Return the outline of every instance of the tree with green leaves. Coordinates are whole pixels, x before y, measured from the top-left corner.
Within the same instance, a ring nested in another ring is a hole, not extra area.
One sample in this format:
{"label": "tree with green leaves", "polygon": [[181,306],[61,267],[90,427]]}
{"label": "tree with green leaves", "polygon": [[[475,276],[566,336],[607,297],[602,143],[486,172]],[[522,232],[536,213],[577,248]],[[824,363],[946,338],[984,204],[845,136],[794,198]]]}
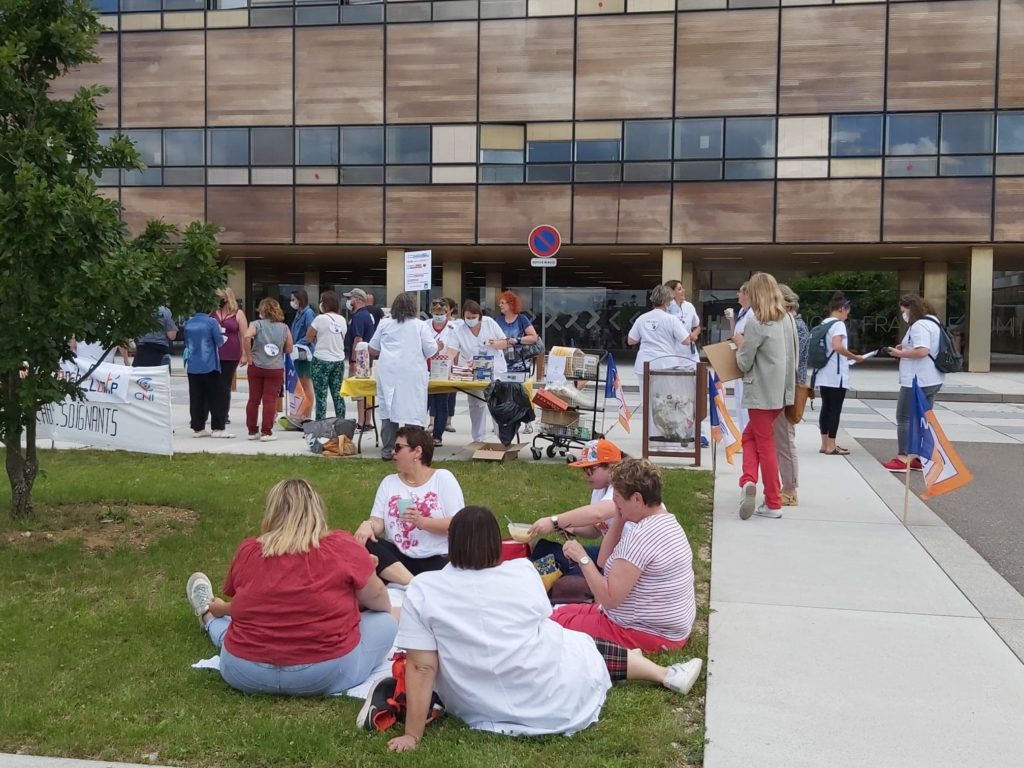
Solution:
{"label": "tree with green leaves", "polygon": [[88,0],[0,0],[0,439],[6,447],[6,463],[14,516],[30,515],[32,488],[39,469],[36,442],[36,416],[43,405],[82,397],[78,382],[55,377],[61,362],[72,359],[71,339],[114,345],[154,329],[156,307],[164,304],[177,314],[214,306],[214,291],[225,282],[226,273],[219,261],[215,226],[193,222],[182,232],[161,222],[150,222],[142,234],[132,239],[121,219],[120,206],[97,193],[96,179],[104,169],[136,169],[142,167],[130,140],[118,135],[105,146],[98,140],[98,99],[107,91],[103,86],[81,87],[69,101],[52,98],[53,81],[86,63],[98,61],[93,50],[102,27]]}
{"label": "tree with green leaves", "polygon": [[834,291],[842,290],[853,303],[850,323],[851,347],[863,347],[864,351],[884,345],[893,345],[898,342],[898,298],[897,273],[881,271],[844,271],[809,275],[792,281],[790,287],[800,296],[801,314],[809,326],[813,327],[829,316],[829,302]]}

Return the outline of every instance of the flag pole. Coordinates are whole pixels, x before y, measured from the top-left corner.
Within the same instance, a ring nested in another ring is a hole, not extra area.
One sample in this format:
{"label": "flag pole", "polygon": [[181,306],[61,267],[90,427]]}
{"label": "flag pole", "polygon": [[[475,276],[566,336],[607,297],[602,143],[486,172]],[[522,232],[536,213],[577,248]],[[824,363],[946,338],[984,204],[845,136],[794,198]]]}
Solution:
{"label": "flag pole", "polygon": [[915,457],[908,453],[906,460],[905,485],[903,512],[902,521],[905,527],[907,525],[910,491],[910,484],[911,466]]}

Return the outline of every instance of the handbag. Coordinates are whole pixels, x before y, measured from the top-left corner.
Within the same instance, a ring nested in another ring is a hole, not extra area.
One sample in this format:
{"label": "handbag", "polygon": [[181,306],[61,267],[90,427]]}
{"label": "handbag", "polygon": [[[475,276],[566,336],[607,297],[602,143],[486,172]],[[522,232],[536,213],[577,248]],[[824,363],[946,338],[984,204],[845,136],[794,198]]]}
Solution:
{"label": "handbag", "polygon": [[795,425],[802,421],[808,399],[813,399],[813,388],[805,384],[796,383],[795,388],[794,404],[785,406],[785,415],[789,422]]}

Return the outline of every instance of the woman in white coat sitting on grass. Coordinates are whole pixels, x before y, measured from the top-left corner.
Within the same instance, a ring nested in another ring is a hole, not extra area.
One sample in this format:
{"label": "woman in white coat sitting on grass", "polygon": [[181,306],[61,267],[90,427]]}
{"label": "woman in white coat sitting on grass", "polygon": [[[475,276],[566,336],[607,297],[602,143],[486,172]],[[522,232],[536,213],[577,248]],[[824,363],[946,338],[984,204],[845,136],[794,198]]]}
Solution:
{"label": "woman in white coat sitting on grass", "polygon": [[[597,721],[612,681],[629,679],[653,682],[686,695],[699,677],[702,663],[699,658],[665,668],[632,650],[561,627],[550,619],[551,607],[537,571],[529,560],[522,557],[501,563],[501,535],[497,520],[488,508],[469,505],[456,514],[448,530],[450,564],[442,570],[420,574],[407,589],[395,645],[408,651],[406,674],[407,711],[404,734],[390,740],[389,749],[400,752],[415,749],[422,738],[432,694],[435,688],[447,710],[475,729],[511,735],[573,734]],[[368,720],[373,717],[375,688],[362,712]]]}

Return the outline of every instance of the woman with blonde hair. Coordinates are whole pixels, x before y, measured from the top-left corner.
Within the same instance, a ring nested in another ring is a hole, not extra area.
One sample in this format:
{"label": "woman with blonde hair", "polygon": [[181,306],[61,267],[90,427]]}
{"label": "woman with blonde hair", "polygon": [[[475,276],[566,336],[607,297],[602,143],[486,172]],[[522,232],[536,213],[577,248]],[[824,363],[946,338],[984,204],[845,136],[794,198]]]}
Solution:
{"label": "woman with blonde hair", "polygon": [[[737,351],[737,365],[743,373],[743,405],[748,411],[748,422],[742,433],[743,470],[740,480],[741,494],[740,519],[748,519],[754,512],[762,517],[780,518],[782,504],[779,469],[774,434],[774,422],[785,406],[794,403],[798,350],[797,330],[775,278],[767,273],[755,273],[748,282],[747,289],[751,309],[744,333],[734,335]],[[764,502],[755,509],[756,486],[759,472],[764,486]]]}
{"label": "woman with blonde hair", "polygon": [[[247,374],[249,393],[246,408],[246,423],[249,439],[266,442],[277,439],[272,433],[274,419],[276,415],[276,399],[284,381],[284,355],[291,354],[293,347],[292,335],[284,320],[284,314],[278,302],[270,297],[261,300],[258,309],[259,319],[249,325],[244,337],[245,341],[244,352],[249,363]],[[257,429],[260,404],[263,409],[259,433]]]}
{"label": "woman with blonde hair", "polygon": [[397,629],[386,587],[376,574],[373,559],[349,532],[329,530],[323,500],[305,479],[282,480],[269,491],[259,537],[246,538],[235,553],[222,592],[233,600],[229,603],[215,596],[210,580],[204,573],[193,573],[186,586],[186,596],[201,625],[220,652],[220,674],[228,685],[242,692],[299,696],[336,695],[362,683],[382,661],[392,646]]}
{"label": "woman with blonde hair", "polygon": [[217,404],[225,424],[230,422],[228,416],[230,409],[232,387],[238,366],[249,364],[245,354],[243,340],[248,329],[248,322],[244,311],[240,308],[233,290],[229,286],[217,291],[218,307],[211,315],[219,324],[226,339],[225,343],[218,350],[221,368],[221,402]]}

